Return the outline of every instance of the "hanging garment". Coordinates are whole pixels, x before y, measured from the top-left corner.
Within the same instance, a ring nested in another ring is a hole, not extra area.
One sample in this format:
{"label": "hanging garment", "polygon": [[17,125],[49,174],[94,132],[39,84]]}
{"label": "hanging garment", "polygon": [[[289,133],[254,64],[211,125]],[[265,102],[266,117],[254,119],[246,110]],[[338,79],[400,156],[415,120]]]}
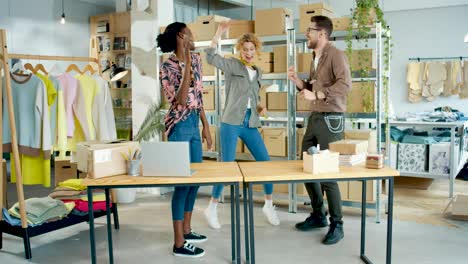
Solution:
{"label": "hanging garment", "polygon": [[435,97],[440,95],[443,91],[444,84],[447,77],[447,73],[445,64],[441,62],[430,62],[432,63],[428,63],[427,72],[426,71],[427,77],[426,82],[429,87],[429,95],[426,97]]}
{"label": "hanging garment", "polygon": [[[23,184],[28,185],[32,185],[41,184],[45,187],[50,187],[51,179],[51,163],[50,159],[44,159],[42,152],[39,156],[33,156],[22,154],[20,154],[20,163],[23,179]],[[56,115],[56,108],[57,104],[55,99],[57,93],[56,89],[53,84],[53,81],[46,77],[42,75],[38,76],[44,83],[46,87],[48,101],[47,99],[49,114],[52,121]],[[16,177],[15,160],[12,156],[11,169],[11,178],[12,182],[16,182]],[[55,130],[55,128],[51,126],[51,132]],[[52,142],[54,141],[52,138]]]}
{"label": "hanging garment", "polygon": [[463,74],[462,61],[453,61],[452,64],[452,71],[450,75],[448,75],[448,80],[449,78],[453,85],[451,92],[452,95],[457,95],[461,92],[460,91],[463,81]]}
{"label": "hanging garment", "polygon": [[56,102],[57,116],[55,135],[55,141],[54,150],[58,150],[62,154],[66,153],[67,142],[67,124],[64,99],[63,88],[62,83],[57,77],[51,76],[49,77],[55,85],[57,92],[57,98]]}
{"label": "hanging garment", "polygon": [[[24,76],[16,76],[11,73],[11,87],[13,103],[13,109],[15,116],[15,121],[17,129],[18,147],[20,154],[31,156],[38,156],[43,152],[44,159],[50,159],[51,149],[51,139],[46,87],[42,81],[36,76],[32,75]],[[3,148],[4,152],[11,152],[11,139],[8,110],[6,100],[6,96],[3,97]],[[4,86],[4,94],[6,94],[5,85]]]}
{"label": "hanging garment", "polygon": [[468,61],[466,61],[464,62],[463,71],[463,80],[464,80],[461,86],[460,92],[459,94],[460,98],[464,99],[468,98]]}
{"label": "hanging garment", "polygon": [[57,88],[56,88],[58,84],[52,80],[48,77],[44,75],[37,73],[38,74],[34,74],[41,79],[44,83],[46,87],[47,95],[47,100],[49,112],[50,128],[51,140],[51,144],[55,144],[56,142],[56,134],[57,112],[57,104],[56,100],[57,94]]}
{"label": "hanging garment", "polygon": [[115,120],[112,103],[112,99],[110,93],[108,82],[98,75],[93,76],[97,83],[97,91],[94,98],[93,107],[92,114],[93,112],[93,122],[96,132],[96,140],[113,140],[117,139]]}
{"label": "hanging garment", "polygon": [[415,103],[420,102],[422,98],[421,96],[422,94],[422,86],[421,75],[422,75],[421,71],[423,70],[423,66],[421,63],[417,62],[412,62],[408,64],[407,72],[408,92],[408,98],[410,102]]}
{"label": "hanging garment", "polygon": [[452,91],[454,88],[454,83],[452,82],[452,78],[450,78],[452,75],[452,63],[454,62],[447,62],[446,64],[447,78],[444,85],[443,96],[450,96],[452,95]]}
{"label": "hanging garment", "polygon": [[76,78],[80,83],[81,93],[78,93],[77,103],[75,110],[75,114],[80,124],[83,129],[84,134],[87,141],[96,139],[96,133],[93,122],[93,106],[94,98],[98,90],[98,85],[95,79],[87,75],[77,75]]}
{"label": "hanging garment", "polygon": [[58,76],[57,77],[62,86],[63,92],[65,112],[66,119],[67,125],[67,130],[66,135],[71,138],[74,134],[75,127],[74,116],[74,112],[73,108],[76,103],[79,84],[78,80],[74,78],[71,74],[65,73]]}

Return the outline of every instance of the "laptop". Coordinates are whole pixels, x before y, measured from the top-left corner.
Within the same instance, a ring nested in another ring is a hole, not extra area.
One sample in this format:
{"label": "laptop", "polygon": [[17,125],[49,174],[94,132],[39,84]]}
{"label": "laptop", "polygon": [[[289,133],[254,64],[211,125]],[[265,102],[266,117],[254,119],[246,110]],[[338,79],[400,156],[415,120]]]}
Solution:
{"label": "laptop", "polygon": [[141,142],[141,149],[143,157],[143,176],[167,176],[174,177],[181,176],[181,177],[194,175],[195,171],[190,169],[190,165],[189,142]]}

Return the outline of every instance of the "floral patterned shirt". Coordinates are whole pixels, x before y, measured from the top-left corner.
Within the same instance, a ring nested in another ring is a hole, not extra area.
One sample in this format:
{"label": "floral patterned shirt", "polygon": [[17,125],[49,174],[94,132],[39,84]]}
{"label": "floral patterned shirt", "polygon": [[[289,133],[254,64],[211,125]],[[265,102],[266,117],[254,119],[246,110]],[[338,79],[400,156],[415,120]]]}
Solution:
{"label": "floral patterned shirt", "polygon": [[183,74],[185,67],[185,63],[180,61],[173,53],[160,67],[160,79],[162,88],[167,100],[171,105],[165,119],[165,132],[167,136],[176,123],[186,120],[189,115],[193,111],[200,112],[203,108],[202,91],[203,93],[202,70],[201,59],[199,54],[193,53],[191,54],[192,60],[192,75],[188,78],[192,78],[188,92],[187,100],[185,105],[177,104],[176,96],[182,83],[184,77]]}

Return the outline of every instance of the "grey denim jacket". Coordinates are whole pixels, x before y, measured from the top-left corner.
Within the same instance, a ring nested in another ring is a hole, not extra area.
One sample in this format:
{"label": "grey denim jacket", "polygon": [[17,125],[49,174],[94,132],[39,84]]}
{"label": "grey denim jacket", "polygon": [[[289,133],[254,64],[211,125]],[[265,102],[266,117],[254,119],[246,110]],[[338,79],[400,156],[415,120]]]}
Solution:
{"label": "grey denim jacket", "polygon": [[216,53],[216,48],[207,48],[205,51],[207,55],[207,59],[208,63],[223,71],[225,76],[225,87],[226,97],[225,106],[221,121],[228,124],[235,125],[242,125],[246,111],[247,111],[248,98],[251,97],[251,116],[249,122],[249,127],[260,127],[261,123],[256,108],[260,101],[259,92],[261,85],[261,71],[256,67],[254,67],[257,72],[256,78],[251,81],[247,70],[244,64],[239,59],[233,58],[225,58]]}

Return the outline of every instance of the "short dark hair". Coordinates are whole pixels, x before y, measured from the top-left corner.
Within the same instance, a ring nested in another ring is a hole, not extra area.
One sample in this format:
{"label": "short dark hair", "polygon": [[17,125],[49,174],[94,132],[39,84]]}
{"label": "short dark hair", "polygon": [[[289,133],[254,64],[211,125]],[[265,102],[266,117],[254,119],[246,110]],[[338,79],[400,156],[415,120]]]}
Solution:
{"label": "short dark hair", "polygon": [[178,22],[174,22],[166,27],[164,32],[158,35],[157,38],[157,46],[160,47],[163,52],[169,52],[176,51],[177,45],[177,35],[181,32],[187,27],[185,23]]}
{"label": "short dark hair", "polygon": [[311,18],[311,22],[315,22],[318,29],[324,30],[327,32],[328,36],[329,37],[330,37],[333,31],[333,24],[332,20],[328,17],[324,16],[312,16]]}

